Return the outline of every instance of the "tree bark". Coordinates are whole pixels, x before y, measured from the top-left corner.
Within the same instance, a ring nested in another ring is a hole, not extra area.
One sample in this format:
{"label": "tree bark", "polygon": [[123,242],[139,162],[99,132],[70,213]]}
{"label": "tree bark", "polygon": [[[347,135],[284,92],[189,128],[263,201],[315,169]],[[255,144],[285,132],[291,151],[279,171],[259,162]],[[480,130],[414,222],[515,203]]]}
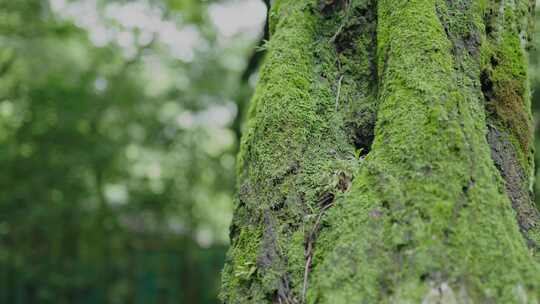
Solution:
{"label": "tree bark", "polygon": [[270,15],[270,38],[268,52],[252,102],[238,160],[238,192],[231,231],[231,246],[222,279],[222,300],[229,303],[537,303],[540,299],[540,216],[532,201],[533,162],[531,121],[526,52],[534,0],[278,0],[273,3]]}

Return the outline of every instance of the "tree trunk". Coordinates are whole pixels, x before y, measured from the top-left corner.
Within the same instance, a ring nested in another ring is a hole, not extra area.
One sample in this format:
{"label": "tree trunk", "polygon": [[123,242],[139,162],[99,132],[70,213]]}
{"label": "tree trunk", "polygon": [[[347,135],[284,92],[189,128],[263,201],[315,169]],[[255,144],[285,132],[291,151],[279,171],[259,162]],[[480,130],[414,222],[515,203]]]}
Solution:
{"label": "tree trunk", "polygon": [[539,213],[532,201],[532,135],[526,53],[534,0],[278,0],[273,3],[270,18],[271,39],[268,44],[268,53],[252,103],[239,157],[238,174],[238,194],[231,231],[232,244],[223,274],[222,299],[228,303],[536,303],[540,300]]}

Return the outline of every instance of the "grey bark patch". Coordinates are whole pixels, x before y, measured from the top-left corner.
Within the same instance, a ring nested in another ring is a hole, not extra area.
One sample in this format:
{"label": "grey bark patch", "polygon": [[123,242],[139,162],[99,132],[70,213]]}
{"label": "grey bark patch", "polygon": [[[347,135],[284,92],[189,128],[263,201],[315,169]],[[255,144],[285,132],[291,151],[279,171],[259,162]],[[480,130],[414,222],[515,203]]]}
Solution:
{"label": "grey bark patch", "polygon": [[422,304],[458,304],[457,299],[455,294],[450,286],[445,282],[440,284],[432,287],[422,301]]}
{"label": "grey bark patch", "polygon": [[276,234],[273,222],[269,211],[264,211],[264,224],[265,228],[261,245],[261,250],[259,254],[258,261],[258,266],[265,268],[270,268],[274,263],[274,261],[278,259],[278,255],[276,245]]}
{"label": "grey bark patch", "polygon": [[[466,19],[466,14],[463,14],[471,9],[472,1],[470,0],[462,0],[454,1],[446,0],[446,10],[438,6],[437,9],[437,15],[442,25],[449,40],[452,44],[452,51],[454,55],[460,56],[466,51],[473,59],[478,59],[480,55],[481,39],[480,32],[471,19]],[[464,31],[456,27],[457,24],[464,24],[471,30]]]}
{"label": "grey bark patch", "polygon": [[518,161],[515,149],[511,142],[508,134],[503,131],[499,130],[495,126],[488,125],[488,130],[487,139],[491,149],[491,155],[495,165],[496,166],[505,182],[505,186],[507,194],[517,215],[517,220],[521,231],[528,241],[529,246],[533,246],[532,241],[527,236],[528,231],[535,228],[540,218],[539,212],[533,204],[531,196],[527,188],[528,182],[528,177]]}
{"label": "grey bark patch", "polygon": [[277,290],[271,295],[271,303],[276,304],[298,304],[299,302],[297,298],[292,295],[292,294],[289,277],[285,275],[280,279]]}
{"label": "grey bark patch", "polygon": [[292,292],[290,285],[290,280],[288,274],[282,270],[282,262],[283,258],[279,254],[277,246],[277,234],[273,217],[270,210],[264,210],[263,215],[264,231],[259,254],[257,260],[257,265],[262,275],[270,279],[269,283],[272,288],[272,292],[267,293],[267,300],[269,300],[273,303],[280,303],[297,304],[298,302]]}

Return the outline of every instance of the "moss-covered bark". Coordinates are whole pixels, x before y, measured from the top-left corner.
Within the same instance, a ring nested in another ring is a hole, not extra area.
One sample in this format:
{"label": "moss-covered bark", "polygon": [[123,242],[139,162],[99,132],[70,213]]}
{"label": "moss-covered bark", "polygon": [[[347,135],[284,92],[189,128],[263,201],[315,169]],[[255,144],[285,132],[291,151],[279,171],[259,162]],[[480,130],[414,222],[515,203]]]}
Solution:
{"label": "moss-covered bark", "polygon": [[222,298],[227,303],[536,303],[540,298],[540,263],[536,255],[540,239],[538,211],[531,202],[530,183],[532,176],[531,127],[525,51],[533,2],[526,0],[407,0],[279,0],[274,2],[270,15],[271,40],[268,44],[268,53],[251,107],[247,131],[243,139],[238,168],[238,195],[231,231],[232,244],[223,274]]}

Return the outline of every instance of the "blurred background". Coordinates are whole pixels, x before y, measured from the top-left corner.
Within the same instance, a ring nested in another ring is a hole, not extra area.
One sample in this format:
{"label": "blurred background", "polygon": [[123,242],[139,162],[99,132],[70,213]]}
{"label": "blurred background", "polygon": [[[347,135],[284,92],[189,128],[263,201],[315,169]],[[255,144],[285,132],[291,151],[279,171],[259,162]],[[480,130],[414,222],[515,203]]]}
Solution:
{"label": "blurred background", "polygon": [[[234,188],[235,160],[244,112],[257,79],[256,72],[264,51],[266,6],[263,0],[0,0],[0,303],[161,303],[218,303],[219,274],[226,254]],[[534,114],[540,113],[540,52],[534,47],[531,51],[531,76]],[[537,32],[535,44],[540,44],[540,36]]]}
{"label": "blurred background", "polygon": [[265,2],[257,0],[220,1],[176,0],[105,1],[101,0],[0,0],[0,303],[216,303],[219,277],[227,246],[241,114],[256,80],[254,74],[259,57],[254,51],[262,38],[266,14]]}

